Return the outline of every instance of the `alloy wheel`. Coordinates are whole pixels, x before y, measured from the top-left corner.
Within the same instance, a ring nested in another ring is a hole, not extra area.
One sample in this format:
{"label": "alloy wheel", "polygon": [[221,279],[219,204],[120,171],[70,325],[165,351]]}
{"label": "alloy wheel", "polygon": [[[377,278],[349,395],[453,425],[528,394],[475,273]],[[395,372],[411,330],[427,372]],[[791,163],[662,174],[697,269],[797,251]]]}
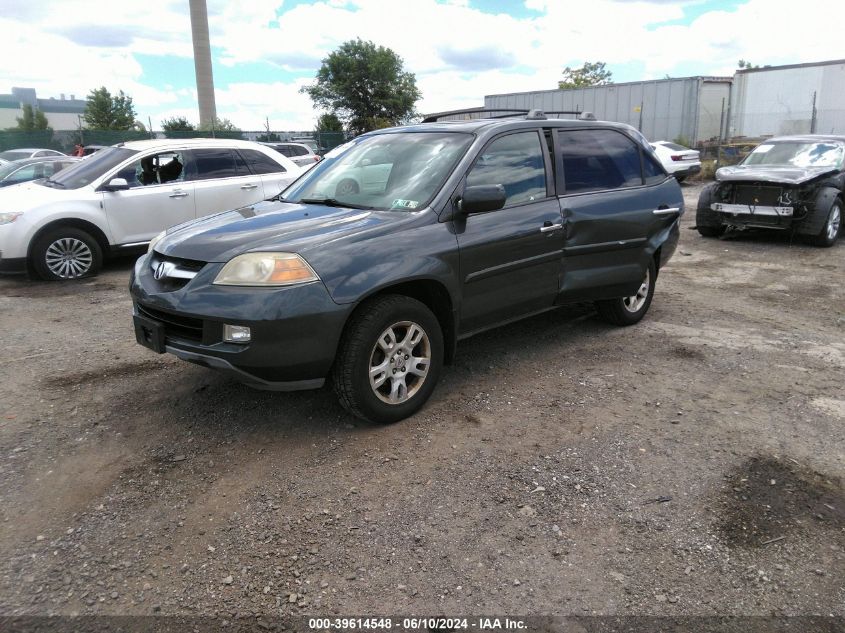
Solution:
{"label": "alloy wheel", "polygon": [[425,381],[431,364],[431,344],[428,336],[421,326],[411,321],[400,321],[383,330],[371,352],[369,366],[369,381],[375,395],[383,402],[395,405],[407,401],[417,393]]}
{"label": "alloy wheel", "polygon": [[644,279],[636,294],[628,297],[623,298],[622,303],[626,310],[632,313],[638,312],[643,306],[647,300],[650,287],[650,272],[646,269],[646,274]]}
{"label": "alloy wheel", "polygon": [[64,279],[72,279],[81,277],[88,273],[93,263],[93,255],[89,246],[81,239],[66,237],[57,239],[47,247],[45,257],[45,262],[49,270],[58,277]]}

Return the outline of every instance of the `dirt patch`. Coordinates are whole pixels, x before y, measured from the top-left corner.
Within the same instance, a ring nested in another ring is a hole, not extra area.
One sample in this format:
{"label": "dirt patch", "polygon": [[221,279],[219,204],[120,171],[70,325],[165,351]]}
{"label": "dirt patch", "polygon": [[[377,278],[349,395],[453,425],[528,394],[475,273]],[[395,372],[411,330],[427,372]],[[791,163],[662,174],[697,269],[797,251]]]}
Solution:
{"label": "dirt patch", "polygon": [[162,370],[172,365],[173,361],[143,360],[87,371],[67,373],[57,376],[48,376],[43,381],[44,386],[61,389],[71,387],[77,387],[81,385],[107,380],[114,380],[126,377],[139,376]]}
{"label": "dirt patch", "polygon": [[785,539],[794,538],[796,534],[822,530],[832,530],[831,539],[843,541],[841,531],[845,524],[845,491],[839,478],[833,478],[790,462],[771,457],[753,457],[726,476],[723,517],[718,527],[725,539],[731,546],[746,547],[759,547]]}

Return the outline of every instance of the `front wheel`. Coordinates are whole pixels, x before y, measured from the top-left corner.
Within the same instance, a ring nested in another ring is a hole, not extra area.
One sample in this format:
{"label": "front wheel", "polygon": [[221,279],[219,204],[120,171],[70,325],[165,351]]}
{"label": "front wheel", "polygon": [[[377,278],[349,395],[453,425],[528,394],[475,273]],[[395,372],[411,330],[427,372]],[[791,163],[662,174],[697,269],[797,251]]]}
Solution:
{"label": "front wheel", "polygon": [[85,231],[72,227],[59,227],[47,232],[38,239],[32,248],[31,257],[32,266],[40,278],[50,281],[60,281],[76,279],[95,275],[99,272],[102,262],[102,250],[96,239]]}
{"label": "front wheel", "polygon": [[353,415],[371,422],[385,424],[395,422],[410,416],[421,408],[435,388],[443,362],[443,335],[437,318],[424,304],[412,298],[399,295],[389,295],[376,298],[361,306],[353,316],[345,331],[332,375],[334,388],[340,402]]}
{"label": "front wheel", "polygon": [[842,215],[842,205],[840,199],[835,199],[829,210],[826,220],[823,225],[819,234],[811,238],[812,243],[818,246],[827,247],[833,246],[836,242],[841,231]]}
{"label": "front wheel", "polygon": [[645,277],[634,295],[610,300],[596,301],[596,308],[603,319],[615,325],[624,326],[636,324],[644,317],[650,306],[654,292],[656,277],[656,266],[652,259],[647,269]]}

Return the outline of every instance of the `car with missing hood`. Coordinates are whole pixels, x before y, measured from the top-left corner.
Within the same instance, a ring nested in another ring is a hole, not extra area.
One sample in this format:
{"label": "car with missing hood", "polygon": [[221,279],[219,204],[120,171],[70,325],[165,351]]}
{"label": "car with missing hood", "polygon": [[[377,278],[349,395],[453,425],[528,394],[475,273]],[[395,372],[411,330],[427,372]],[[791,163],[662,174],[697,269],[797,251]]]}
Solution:
{"label": "car with missing hood", "polygon": [[[453,360],[459,339],[572,302],[594,301],[602,317],[617,325],[634,325],[649,310],[658,273],[676,249],[684,200],[678,183],[661,166],[643,136],[629,125],[591,120],[552,120],[533,110],[527,117],[427,123],[370,132],[332,151],[278,197],[170,228],[155,238],[132,272],[130,283],[136,341],[144,347],[221,371],[257,388],[280,390],[319,388],[329,376],[341,403],[354,415],[378,423],[394,422],[417,412],[434,390],[443,364]],[[338,188],[338,175],[372,168],[376,171],[358,190]]]}
{"label": "car with missing hood", "polygon": [[845,136],[819,135],[773,137],[760,144],[739,164],[717,170],[715,183],[705,188],[700,195],[696,215],[696,228],[703,237],[718,237],[730,228],[742,230],[752,228],[775,229],[790,231],[819,246],[830,247],[836,242],[841,232],[843,201],[845,189]]}

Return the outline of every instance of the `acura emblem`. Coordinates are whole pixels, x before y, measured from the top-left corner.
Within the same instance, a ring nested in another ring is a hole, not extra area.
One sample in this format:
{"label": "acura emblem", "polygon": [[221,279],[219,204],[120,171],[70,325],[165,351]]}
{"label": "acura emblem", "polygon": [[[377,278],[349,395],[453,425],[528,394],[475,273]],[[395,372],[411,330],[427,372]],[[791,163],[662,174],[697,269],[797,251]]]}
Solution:
{"label": "acura emblem", "polygon": [[160,262],[155,269],[154,274],[154,279],[159,280],[163,278],[168,276],[171,271],[174,267],[173,263],[165,262]]}

